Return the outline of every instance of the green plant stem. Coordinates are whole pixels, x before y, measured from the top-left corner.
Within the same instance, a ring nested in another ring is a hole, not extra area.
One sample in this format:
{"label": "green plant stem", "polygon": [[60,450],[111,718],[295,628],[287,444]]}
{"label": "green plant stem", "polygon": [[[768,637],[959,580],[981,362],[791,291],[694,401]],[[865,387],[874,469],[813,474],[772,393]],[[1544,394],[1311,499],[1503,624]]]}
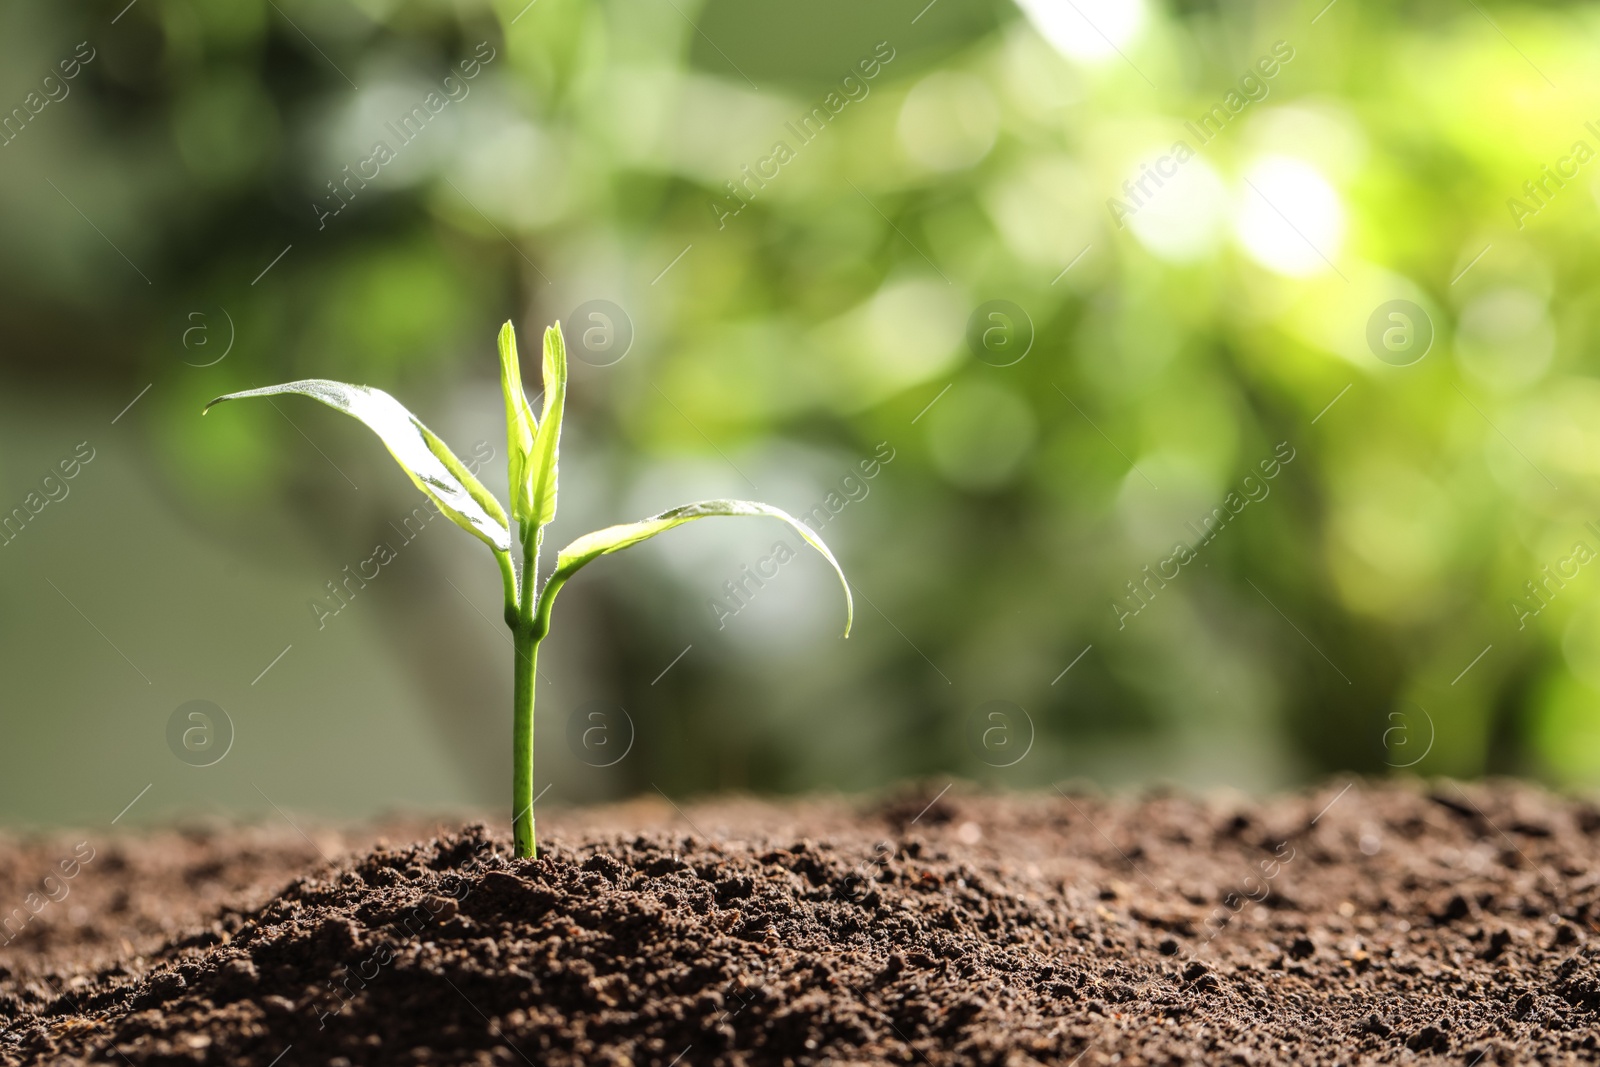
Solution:
{"label": "green plant stem", "polygon": [[524,537],[520,590],[512,580],[507,582],[508,598],[506,608],[507,621],[513,631],[514,663],[513,711],[513,831],[515,855],[519,858],[537,858],[533,805],[534,741],[534,713],[538,647],[545,633],[536,628],[534,617],[539,553],[542,536],[541,532]]}
{"label": "green plant stem", "polygon": [[520,858],[536,858],[535,821],[533,812],[534,724],[535,687],[539,641],[534,638],[532,629],[524,623],[514,629],[513,638],[515,653],[514,676],[513,803],[513,828],[515,855]]}
{"label": "green plant stem", "polygon": [[513,620],[518,606],[518,583],[514,563],[509,552],[495,550],[494,555],[502,576],[504,602],[507,613],[506,619],[508,624],[514,626]]}

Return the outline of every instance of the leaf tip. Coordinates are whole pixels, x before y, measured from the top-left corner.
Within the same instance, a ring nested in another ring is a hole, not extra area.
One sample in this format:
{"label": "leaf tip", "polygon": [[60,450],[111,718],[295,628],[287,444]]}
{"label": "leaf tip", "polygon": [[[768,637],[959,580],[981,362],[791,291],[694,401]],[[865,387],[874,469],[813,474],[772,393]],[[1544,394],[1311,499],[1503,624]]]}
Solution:
{"label": "leaf tip", "polygon": [[565,348],[564,333],[559,319],[546,328],[544,338],[546,348],[553,353],[559,353],[564,363],[565,357]]}
{"label": "leaf tip", "polygon": [[561,325],[558,319],[554,324],[546,328],[543,338],[543,383],[546,391],[545,408],[546,419],[562,405],[568,376],[568,359]]}

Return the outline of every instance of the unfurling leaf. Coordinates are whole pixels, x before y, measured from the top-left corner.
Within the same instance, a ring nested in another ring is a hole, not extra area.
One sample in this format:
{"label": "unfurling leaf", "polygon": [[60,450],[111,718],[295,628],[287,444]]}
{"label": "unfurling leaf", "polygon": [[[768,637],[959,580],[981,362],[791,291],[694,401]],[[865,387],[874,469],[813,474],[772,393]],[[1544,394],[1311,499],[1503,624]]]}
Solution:
{"label": "unfurling leaf", "polygon": [[549,524],[555,516],[558,474],[558,453],[567,381],[567,359],[561,327],[559,322],[545,331],[543,350],[543,374],[544,400],[526,476],[530,484],[532,505],[529,516],[538,528]]}
{"label": "unfurling leaf", "polygon": [[596,558],[627,548],[687,522],[714,516],[760,516],[776,518],[787,523],[828,561],[838,575],[846,597],[847,617],[844,634],[847,638],[853,619],[853,600],[848,583],[836,559],[820,538],[801,522],[780,509],[763,503],[738,500],[710,500],[678,507],[641,521],[608,527],[581,536],[560,551],[555,569],[541,598],[539,615],[544,624],[548,625],[548,613],[555,594],[571,575]]}
{"label": "unfurling leaf", "polygon": [[206,405],[206,410],[220,402],[249,397],[295,394],[305,395],[354,417],[376,433],[408,476],[451,520],[489,545],[498,554],[508,553],[511,543],[506,515],[497,499],[474,477],[444,443],[393,397],[379,389],[314,378],[219,396]]}
{"label": "unfurling leaf", "polygon": [[499,333],[498,343],[501,368],[501,382],[505,403],[509,466],[510,508],[511,518],[525,523],[533,512],[529,457],[533,449],[537,425],[522,384],[514,327],[508,320]]}

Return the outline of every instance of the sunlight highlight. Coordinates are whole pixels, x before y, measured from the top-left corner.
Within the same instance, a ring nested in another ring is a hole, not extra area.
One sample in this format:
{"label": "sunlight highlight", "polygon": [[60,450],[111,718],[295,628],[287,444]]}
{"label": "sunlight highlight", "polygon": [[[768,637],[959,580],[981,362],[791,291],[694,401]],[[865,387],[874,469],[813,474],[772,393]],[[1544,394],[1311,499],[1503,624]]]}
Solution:
{"label": "sunlight highlight", "polygon": [[1101,60],[1115,55],[1132,41],[1144,24],[1145,10],[1142,0],[1073,0],[1072,4],[1058,0],[1018,0],[1019,6],[1042,36],[1057,50],[1070,58],[1087,61]]}
{"label": "sunlight highlight", "polygon": [[1337,191],[1317,169],[1300,159],[1286,156],[1267,156],[1250,168],[1240,189],[1234,223],[1235,234],[1250,257],[1271,271],[1290,276],[1305,276],[1332,269],[1345,229],[1345,213]]}

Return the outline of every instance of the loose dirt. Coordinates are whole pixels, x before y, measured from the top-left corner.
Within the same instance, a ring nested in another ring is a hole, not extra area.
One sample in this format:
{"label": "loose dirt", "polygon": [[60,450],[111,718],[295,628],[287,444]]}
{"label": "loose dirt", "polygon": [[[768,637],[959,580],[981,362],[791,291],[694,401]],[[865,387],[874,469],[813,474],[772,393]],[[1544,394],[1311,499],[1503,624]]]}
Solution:
{"label": "loose dirt", "polygon": [[509,836],[474,824],[436,832],[416,823],[362,832],[211,828],[98,841],[69,836],[0,842],[0,1057],[6,1063],[240,1064],[249,1067],[379,1064],[611,1065],[990,1064],[1590,1063],[1600,1061],[1600,809],[1517,784],[1339,784],[1270,802],[1157,795],[1118,801],[1087,793],[992,797],[930,788],[885,802],[723,803],[679,809],[647,804],[543,815],[538,861],[509,859]]}

